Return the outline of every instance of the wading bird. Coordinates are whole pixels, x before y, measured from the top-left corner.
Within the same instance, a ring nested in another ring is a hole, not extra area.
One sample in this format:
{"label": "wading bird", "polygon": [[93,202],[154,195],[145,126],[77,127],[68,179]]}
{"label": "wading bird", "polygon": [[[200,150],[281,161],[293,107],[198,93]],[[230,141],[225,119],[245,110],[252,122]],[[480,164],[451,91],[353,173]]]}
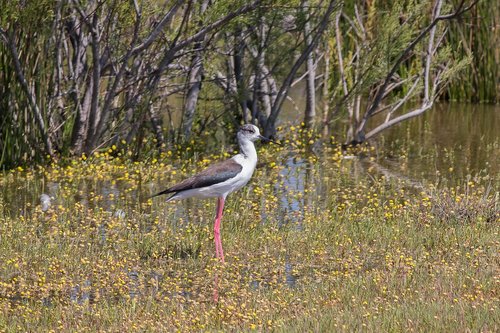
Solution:
{"label": "wading bird", "polygon": [[216,252],[216,256],[224,263],[224,257],[220,234],[220,228],[224,205],[227,195],[245,186],[250,179],[253,173],[257,163],[257,153],[254,144],[256,140],[272,141],[260,135],[259,129],[255,126],[250,124],[246,124],[241,127],[237,133],[237,137],[240,149],[240,153],[227,160],[210,166],[201,172],[153,196],[153,197],[165,194],[172,194],[167,200],[167,202],[174,200],[193,197],[204,198],[218,197],[217,201],[216,216],[214,226],[214,236]]}

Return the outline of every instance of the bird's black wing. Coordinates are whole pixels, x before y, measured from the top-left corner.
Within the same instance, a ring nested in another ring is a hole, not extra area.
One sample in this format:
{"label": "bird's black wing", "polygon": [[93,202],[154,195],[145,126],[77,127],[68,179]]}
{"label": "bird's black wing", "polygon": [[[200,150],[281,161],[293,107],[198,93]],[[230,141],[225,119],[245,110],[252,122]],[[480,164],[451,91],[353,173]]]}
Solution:
{"label": "bird's black wing", "polygon": [[206,187],[223,182],[234,177],[240,173],[243,166],[232,159],[230,159],[210,166],[201,172],[165,190],[154,195],[153,197],[164,194],[181,192],[187,190]]}

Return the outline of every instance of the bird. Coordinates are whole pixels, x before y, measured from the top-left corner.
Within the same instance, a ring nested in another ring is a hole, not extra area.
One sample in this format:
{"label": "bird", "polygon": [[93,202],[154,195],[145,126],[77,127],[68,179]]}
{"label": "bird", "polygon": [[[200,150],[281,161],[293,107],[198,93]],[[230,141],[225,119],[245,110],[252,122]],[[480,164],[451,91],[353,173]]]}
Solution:
{"label": "bird", "polygon": [[43,213],[44,212],[45,212],[50,208],[52,199],[48,194],[44,193],[40,196],[40,201]]}
{"label": "bird", "polygon": [[245,124],[238,129],[237,138],[240,150],[238,154],[224,161],[212,165],[199,173],[176,184],[154,195],[154,197],[166,194],[172,194],[167,198],[166,202],[194,197],[197,198],[217,198],[216,215],[214,225],[214,237],[216,256],[220,261],[224,263],[224,254],[220,234],[220,227],[226,198],[229,194],[242,188],[248,183],[252,176],[257,164],[257,153],[254,142],[260,140],[267,142],[275,142],[261,135],[258,127],[252,124]]}

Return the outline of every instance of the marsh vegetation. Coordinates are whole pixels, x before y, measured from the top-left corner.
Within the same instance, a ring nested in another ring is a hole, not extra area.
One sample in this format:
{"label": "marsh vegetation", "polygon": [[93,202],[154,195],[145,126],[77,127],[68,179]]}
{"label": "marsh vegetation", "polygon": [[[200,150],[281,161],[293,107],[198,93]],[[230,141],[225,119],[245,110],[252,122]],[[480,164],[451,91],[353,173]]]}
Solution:
{"label": "marsh vegetation", "polygon": [[[148,199],[150,194],[233,152],[231,143],[214,145],[210,153],[204,149],[205,141],[191,143],[192,150],[170,150],[137,163],[129,160],[128,152],[112,146],[109,150],[63,164],[4,173],[2,179],[0,242],[0,329],[7,332],[40,330],[143,331],[342,331],[497,331],[499,327],[499,200],[498,133],[488,129],[499,120],[495,113],[484,112],[493,118],[478,124],[492,145],[477,145],[478,141],[462,142],[462,155],[446,154],[452,148],[431,143],[416,149],[411,133],[423,126],[428,137],[440,137],[428,120],[420,119],[399,130],[410,134],[399,145],[383,143],[356,152],[361,158],[347,158],[333,138],[325,141],[299,125],[277,128],[284,147],[269,145],[258,148],[261,163],[249,185],[228,198],[222,231],[227,263],[223,264],[214,259],[212,228],[214,201],[171,203]],[[51,206],[45,207],[38,201],[42,192],[51,196]],[[219,303],[213,302],[214,277],[218,276]],[[447,134],[451,143],[459,140],[460,128]]]}

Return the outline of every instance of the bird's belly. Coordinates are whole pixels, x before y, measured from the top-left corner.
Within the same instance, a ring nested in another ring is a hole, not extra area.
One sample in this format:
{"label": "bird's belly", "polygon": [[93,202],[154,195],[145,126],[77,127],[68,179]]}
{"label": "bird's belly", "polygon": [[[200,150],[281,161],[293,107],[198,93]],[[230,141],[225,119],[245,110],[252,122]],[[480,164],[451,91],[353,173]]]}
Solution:
{"label": "bird's belly", "polygon": [[225,181],[200,190],[199,197],[219,197],[226,196],[231,193],[240,189],[246,185],[250,179],[253,173],[253,169],[249,168],[248,170],[244,168],[239,175],[231,179]]}
{"label": "bird's belly", "polygon": [[213,185],[207,188],[201,189],[200,194],[201,197],[217,197],[226,196],[230,193],[236,191],[240,189],[248,183],[250,177],[243,177],[236,180],[228,180],[219,184]]}

